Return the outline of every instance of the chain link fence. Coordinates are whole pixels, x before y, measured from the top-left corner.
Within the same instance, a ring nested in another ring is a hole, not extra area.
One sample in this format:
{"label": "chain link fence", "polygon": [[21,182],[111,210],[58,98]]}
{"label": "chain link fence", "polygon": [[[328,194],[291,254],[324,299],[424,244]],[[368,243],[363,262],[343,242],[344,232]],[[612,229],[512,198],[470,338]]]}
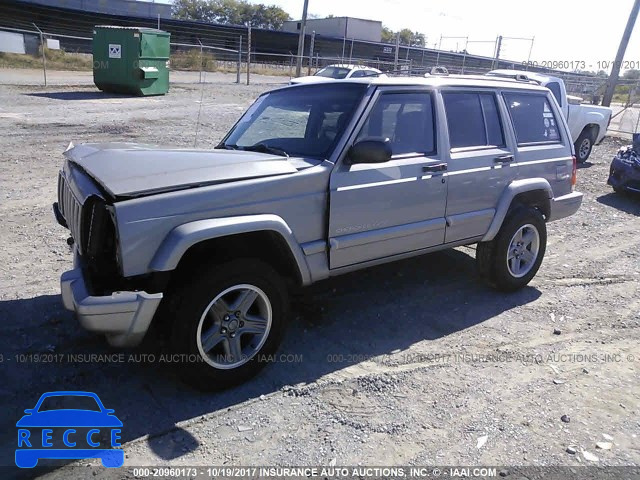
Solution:
{"label": "chain link fence", "polygon": [[[607,82],[606,77],[550,70],[531,67],[527,62],[516,62],[468,54],[466,48],[461,52],[437,50],[396,44],[392,45],[343,38],[339,56],[327,53],[337,49],[325,38],[313,34],[308,36],[306,54],[302,58],[302,75],[312,75],[329,64],[344,63],[373,67],[391,75],[423,75],[436,66],[444,66],[451,74],[483,74],[494,67],[548,72],[563,79],[566,85],[568,94],[580,97],[586,102],[599,104]],[[262,51],[259,46],[265,42],[265,38],[251,38],[251,29],[234,29],[209,31],[203,41],[200,37],[201,31],[184,30],[177,37],[179,41],[171,42],[171,70],[195,73],[186,81],[207,82],[207,72],[234,74],[235,83],[250,83],[252,74],[282,77],[283,84],[295,75],[297,57],[293,42],[288,53]],[[22,23],[16,27],[0,26],[0,31],[21,34],[24,38],[25,55],[0,54],[0,67],[43,68],[43,81],[46,85],[46,70],[91,71],[93,66],[92,52],[92,37],[42,31],[36,24]],[[611,129],[623,133],[637,132],[639,120],[640,86],[638,80],[620,79],[612,106],[614,113]],[[270,32],[275,35],[281,32]]]}
{"label": "chain link fence", "polygon": [[[246,72],[263,75],[282,76],[283,80],[295,77],[295,67],[298,56],[292,53],[284,54],[247,51],[247,36],[239,35],[235,42],[230,42],[227,36],[220,38],[217,45],[203,44],[198,38],[196,43],[170,42],[170,64],[172,70],[198,72],[198,81],[205,82],[207,72],[236,73],[236,83],[250,82],[250,76]],[[32,25],[35,29],[0,27],[0,32],[18,33],[24,36],[25,55],[0,54],[0,68],[43,68],[43,77],[46,83],[46,70],[68,70],[73,71],[92,70],[93,66],[92,53],[92,38],[46,32],[36,30],[38,26]],[[325,66],[337,63],[347,63],[373,67],[392,74],[397,73],[412,74],[412,61],[400,60],[396,62],[375,58],[366,58],[354,57],[346,58],[318,55],[302,55],[303,74],[312,75]]]}

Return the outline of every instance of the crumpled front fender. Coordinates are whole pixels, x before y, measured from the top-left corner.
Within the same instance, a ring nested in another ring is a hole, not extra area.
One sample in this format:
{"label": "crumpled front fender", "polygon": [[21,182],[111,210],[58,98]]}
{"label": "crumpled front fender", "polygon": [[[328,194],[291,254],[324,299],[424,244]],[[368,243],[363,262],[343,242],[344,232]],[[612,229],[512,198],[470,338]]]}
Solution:
{"label": "crumpled front fender", "polygon": [[286,242],[296,263],[303,285],[311,284],[311,277],[304,253],[287,223],[279,216],[271,214],[252,215],[201,220],[186,223],[175,228],[167,235],[154,256],[149,266],[150,270],[157,271],[170,271],[175,269],[183,256],[192,246],[203,241],[250,232],[271,231],[280,235]]}

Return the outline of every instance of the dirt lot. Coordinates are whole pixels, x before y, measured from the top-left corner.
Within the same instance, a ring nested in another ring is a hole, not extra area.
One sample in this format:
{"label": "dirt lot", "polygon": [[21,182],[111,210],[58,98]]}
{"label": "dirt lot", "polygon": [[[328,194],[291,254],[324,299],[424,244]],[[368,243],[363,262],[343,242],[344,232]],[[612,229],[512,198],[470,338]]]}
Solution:
{"label": "dirt lot", "polygon": [[[147,352],[127,350],[118,362],[88,357],[92,353],[116,353],[101,338],[82,331],[60,304],[58,277],[72,265],[66,230],[56,224],[51,213],[62,152],[69,142],[125,140],[183,146],[193,145],[201,91],[197,85],[175,85],[167,97],[135,98],[102,95],[90,86],[60,87],[0,86],[0,372],[0,465],[13,466],[17,422],[25,408],[32,408],[42,393],[56,389],[95,391],[123,422],[125,465],[570,465],[640,465],[640,198],[615,195],[605,184],[610,159],[621,142],[611,138],[595,148],[590,161],[579,172],[579,188],[586,196],[578,215],[549,225],[549,245],[543,266],[529,287],[512,295],[494,293],[476,280],[473,248],[463,248],[355,273],[313,286],[307,299],[295,303],[291,327],[280,351],[287,354],[252,381],[233,390],[212,394],[197,393],[177,381],[167,363],[141,356]],[[205,86],[198,147],[212,147],[258,93],[267,88],[266,84],[247,86],[219,83]],[[47,474],[57,479],[86,476],[65,467]],[[611,449],[596,449],[596,442],[612,442]]]}

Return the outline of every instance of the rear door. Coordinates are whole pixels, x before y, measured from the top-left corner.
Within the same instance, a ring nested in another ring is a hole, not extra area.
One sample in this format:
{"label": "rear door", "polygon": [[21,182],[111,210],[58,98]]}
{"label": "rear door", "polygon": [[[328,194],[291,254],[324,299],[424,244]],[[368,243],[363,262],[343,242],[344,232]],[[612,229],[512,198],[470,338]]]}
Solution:
{"label": "rear door", "polygon": [[449,134],[448,151],[448,169],[447,173],[448,189],[446,212],[446,243],[456,242],[481,236],[485,234],[495,214],[498,201],[505,188],[517,175],[514,154],[515,146],[509,133],[504,104],[498,94],[492,90],[477,90],[462,88],[442,89],[442,96]]}
{"label": "rear door", "polygon": [[399,87],[388,87],[377,90],[370,106],[357,126],[350,145],[360,140],[373,139],[388,141],[392,149],[392,159],[386,163],[349,165],[342,161],[333,169],[330,186],[330,219],[329,224],[330,268],[338,268],[442,244],[444,240],[445,222],[446,185],[443,175],[445,166],[436,141],[437,135],[433,92]]}
{"label": "rear door", "polygon": [[516,156],[520,177],[525,178],[543,178],[547,180],[556,196],[570,193],[571,189],[570,178],[572,174],[573,164],[571,146],[572,142],[562,117],[562,113],[558,110],[556,102],[552,102],[547,91],[505,91],[503,95],[515,133],[517,143]]}

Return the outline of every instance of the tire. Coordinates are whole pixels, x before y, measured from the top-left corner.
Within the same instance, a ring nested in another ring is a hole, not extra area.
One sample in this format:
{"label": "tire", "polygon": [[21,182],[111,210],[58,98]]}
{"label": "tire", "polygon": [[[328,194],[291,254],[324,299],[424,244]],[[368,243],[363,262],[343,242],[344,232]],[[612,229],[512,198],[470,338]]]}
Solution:
{"label": "tire", "polygon": [[283,279],[273,268],[261,261],[253,259],[239,259],[222,264],[206,266],[170,295],[171,315],[171,344],[173,353],[189,355],[178,362],[179,374],[184,381],[199,390],[208,391],[220,390],[242,383],[255,375],[272,360],[284,333],[288,309],[287,291]]}
{"label": "tire", "polygon": [[[478,244],[476,252],[476,264],[481,278],[491,286],[502,291],[511,292],[522,288],[528,284],[536,274],[542,262],[546,249],[547,234],[545,221],[541,213],[536,209],[529,207],[520,207],[507,217],[496,237],[490,242],[482,242]],[[512,255],[515,248],[518,252],[517,256]],[[516,234],[525,235],[518,240]]]}
{"label": "tire", "polygon": [[580,135],[574,144],[576,156],[577,163],[583,164],[589,157],[593,147],[594,140],[591,134],[588,130],[584,130]]}

